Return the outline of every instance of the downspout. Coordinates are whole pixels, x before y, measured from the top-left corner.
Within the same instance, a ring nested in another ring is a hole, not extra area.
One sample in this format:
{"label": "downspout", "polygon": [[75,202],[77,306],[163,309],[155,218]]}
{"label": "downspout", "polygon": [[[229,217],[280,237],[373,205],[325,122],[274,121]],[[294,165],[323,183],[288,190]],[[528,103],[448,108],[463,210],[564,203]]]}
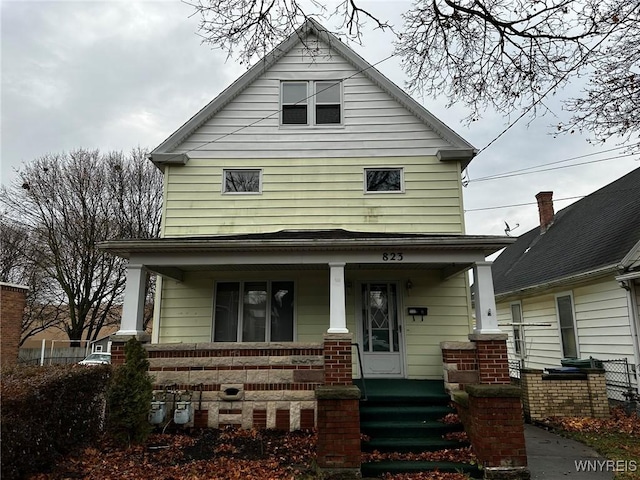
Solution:
{"label": "downspout", "polygon": [[627,301],[630,318],[629,317],[634,357],[636,380],[636,389],[638,394],[640,395],[640,352],[639,331],[640,327],[638,323],[640,319],[638,315],[637,294],[634,281],[632,280],[619,280],[620,287],[626,290]]}

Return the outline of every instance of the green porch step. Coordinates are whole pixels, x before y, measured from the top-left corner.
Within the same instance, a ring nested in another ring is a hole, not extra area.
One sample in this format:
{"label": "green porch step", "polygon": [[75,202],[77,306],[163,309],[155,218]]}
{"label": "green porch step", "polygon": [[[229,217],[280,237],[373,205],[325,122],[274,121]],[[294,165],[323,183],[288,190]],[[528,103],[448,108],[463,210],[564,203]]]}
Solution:
{"label": "green porch step", "polygon": [[427,471],[435,471],[456,473],[457,472],[469,474],[473,478],[483,478],[482,471],[475,465],[452,462],[409,461],[382,461],[363,464],[361,471],[363,477],[377,477],[381,476],[385,473],[397,474],[402,473],[415,473]]}
{"label": "green porch step", "polygon": [[361,422],[361,430],[368,435],[376,437],[422,437],[426,436],[433,437],[440,437],[447,433],[461,431],[462,427],[458,424],[446,424],[438,421],[386,420],[366,420]]}
{"label": "green porch step", "polygon": [[446,449],[454,449],[463,447],[468,445],[468,443],[455,440],[446,440],[437,436],[427,436],[423,437],[371,437],[369,441],[364,441],[362,444],[363,451],[371,452],[375,450],[383,452],[418,453],[428,451],[436,451]]}
{"label": "green porch step", "polygon": [[455,413],[454,408],[444,405],[389,405],[371,404],[367,401],[360,404],[360,417],[362,422],[375,421],[382,419],[393,422],[401,421],[424,422],[438,420],[451,413]]}
{"label": "green porch step", "polygon": [[[369,438],[362,442],[362,450],[368,452],[376,451],[383,452],[417,453],[465,447],[469,443],[443,439],[445,433],[463,431],[462,425],[440,422],[443,417],[456,411],[450,406],[450,396],[445,392],[443,381],[392,379],[367,379],[364,383],[355,381],[363,393],[363,398],[360,403],[360,412],[361,432]],[[437,470],[445,472],[465,472],[476,478],[482,478],[476,465],[452,462],[440,462],[397,460],[390,460],[362,464],[362,476],[378,477],[385,473],[411,473]]]}

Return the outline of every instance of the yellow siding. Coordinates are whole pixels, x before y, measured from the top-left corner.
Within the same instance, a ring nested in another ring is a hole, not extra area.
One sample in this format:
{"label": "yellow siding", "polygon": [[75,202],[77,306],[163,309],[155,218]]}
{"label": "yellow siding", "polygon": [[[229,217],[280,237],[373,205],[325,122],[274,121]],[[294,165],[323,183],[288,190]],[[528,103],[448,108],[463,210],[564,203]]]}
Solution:
{"label": "yellow siding", "polygon": [[[463,216],[461,199],[459,166],[456,162],[444,163],[433,157],[396,157],[392,158],[304,159],[193,159],[185,166],[166,167],[164,237],[267,232],[285,229],[330,229],[341,228],[358,231],[457,234],[463,233]],[[364,167],[403,167],[405,193],[364,194],[364,192]],[[222,194],[222,168],[261,168],[263,172],[262,194]]]}
{"label": "yellow siding", "polygon": [[[346,293],[347,327],[358,341],[358,313],[360,282],[397,282],[398,287],[400,315],[403,319],[408,378],[442,378],[442,367],[440,341],[465,341],[470,331],[469,305],[466,275],[462,274],[442,283],[439,272],[423,270],[403,271],[347,270],[347,289]],[[163,283],[163,300],[161,312],[159,343],[186,342],[211,342],[214,280],[291,280],[295,281],[297,322],[295,340],[303,342],[320,342],[329,326],[329,291],[327,270],[305,270],[307,271],[240,272],[200,272],[188,274],[182,283],[165,279]],[[406,309],[410,306],[427,306],[430,312],[423,320],[406,315]],[[413,282],[413,288],[408,292],[405,287],[408,278]],[[354,371],[357,371],[357,360],[354,355]]]}

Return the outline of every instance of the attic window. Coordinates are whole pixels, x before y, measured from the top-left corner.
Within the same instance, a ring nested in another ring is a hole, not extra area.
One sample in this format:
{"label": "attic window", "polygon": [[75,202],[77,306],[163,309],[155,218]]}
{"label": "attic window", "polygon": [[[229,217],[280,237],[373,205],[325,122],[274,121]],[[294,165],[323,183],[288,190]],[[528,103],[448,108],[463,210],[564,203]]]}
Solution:
{"label": "attic window", "polygon": [[257,169],[232,169],[227,170],[223,170],[223,193],[261,193],[261,170]]}
{"label": "attic window", "polygon": [[281,125],[340,125],[342,121],[342,94],[340,81],[287,81],[281,83]]}
{"label": "attic window", "polygon": [[305,125],[308,123],[308,103],[307,82],[283,82],[282,87],[282,124]]}

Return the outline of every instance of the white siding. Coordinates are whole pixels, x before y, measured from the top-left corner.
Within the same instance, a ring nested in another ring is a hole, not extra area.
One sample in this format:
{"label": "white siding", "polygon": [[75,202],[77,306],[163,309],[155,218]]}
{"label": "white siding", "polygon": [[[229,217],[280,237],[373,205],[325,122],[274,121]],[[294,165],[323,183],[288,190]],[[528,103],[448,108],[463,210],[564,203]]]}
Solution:
{"label": "white siding", "polygon": [[628,307],[626,291],[620,287],[616,281],[614,279],[574,289],[574,295],[576,318],[580,348],[580,357],[585,358],[593,357],[601,359],[618,359],[626,356],[632,364],[634,359],[632,340],[629,320],[630,314]]}
{"label": "white siding", "polygon": [[[617,359],[625,357],[633,364],[634,358],[626,293],[612,278],[569,289],[565,288],[560,291],[571,291],[573,295],[575,319],[578,336],[580,358]],[[561,352],[554,291],[541,296],[522,298],[523,322],[528,323],[550,323],[551,327],[533,326],[526,326],[525,331],[527,350],[526,366],[532,368],[542,368],[560,365]],[[513,338],[511,328],[504,324],[511,321],[509,302],[498,303],[498,319],[501,324],[501,329],[510,335],[509,342],[512,346]]]}
{"label": "white siding", "polygon": [[[433,131],[324,43],[320,43],[320,51],[313,57],[307,54],[302,43],[294,48],[196,131],[173,151],[177,153],[188,153],[191,158],[305,158],[410,156],[417,155],[434,155],[439,148],[451,146]],[[279,96],[280,80],[343,80],[343,126],[300,127],[279,125]],[[316,43],[311,38],[306,45]]]}

